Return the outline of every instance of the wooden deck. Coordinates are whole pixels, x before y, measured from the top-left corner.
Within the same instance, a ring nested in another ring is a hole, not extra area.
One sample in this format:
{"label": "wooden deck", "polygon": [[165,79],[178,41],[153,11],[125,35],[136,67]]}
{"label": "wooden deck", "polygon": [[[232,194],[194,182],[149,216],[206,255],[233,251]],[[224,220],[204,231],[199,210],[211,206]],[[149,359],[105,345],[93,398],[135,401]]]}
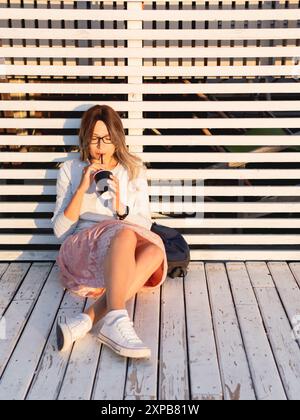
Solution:
{"label": "wooden deck", "polygon": [[168,279],[160,290],[149,291],[143,290],[130,302],[129,309],[134,318],[137,331],[147,344],[151,346],[153,355],[151,360],[131,360],[117,356],[110,349],[100,346],[95,337],[96,329],[84,339],[75,344],[70,352],[62,354],[56,351],[55,336],[55,325],[57,316],[63,313],[70,315],[77,313],[89,302],[74,299],[62,289],[58,281],[58,266],[52,262],[17,262],[0,264],[0,314],[5,315],[1,322],[0,339],[0,399],[94,399],[98,400],[147,399],[170,400],[187,399],[300,399],[300,351],[299,344],[292,335],[292,325],[296,315],[300,316],[300,262],[260,262],[227,262],[211,263],[193,262],[186,278]]}

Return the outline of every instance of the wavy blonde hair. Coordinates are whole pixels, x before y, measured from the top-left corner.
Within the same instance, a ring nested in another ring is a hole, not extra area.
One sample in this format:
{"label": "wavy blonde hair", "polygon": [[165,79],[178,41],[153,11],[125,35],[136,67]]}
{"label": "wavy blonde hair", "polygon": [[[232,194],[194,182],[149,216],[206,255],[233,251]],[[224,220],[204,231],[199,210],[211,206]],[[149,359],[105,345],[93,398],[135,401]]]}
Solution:
{"label": "wavy blonde hair", "polygon": [[112,141],[115,146],[114,158],[127,169],[129,180],[135,179],[139,174],[141,169],[147,169],[142,160],[138,157],[134,155],[127,150],[126,139],[122,121],[118,113],[114,109],[107,105],[95,105],[84,112],[81,121],[79,133],[80,161],[86,161],[89,157],[89,145],[94,129],[95,124],[99,120],[104,121]]}

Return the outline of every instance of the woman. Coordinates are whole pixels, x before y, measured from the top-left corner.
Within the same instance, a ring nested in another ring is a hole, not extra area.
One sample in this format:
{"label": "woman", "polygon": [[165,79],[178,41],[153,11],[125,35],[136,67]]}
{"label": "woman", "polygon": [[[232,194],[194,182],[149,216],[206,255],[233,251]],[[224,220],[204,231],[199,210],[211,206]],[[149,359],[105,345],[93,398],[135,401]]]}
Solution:
{"label": "woman", "polygon": [[[138,358],[151,357],[151,351],[137,335],[126,309],[126,302],[130,299],[143,287],[159,287],[167,277],[167,258],[163,242],[160,236],[150,230],[152,224],[146,173],[146,169],[140,159],[128,152],[122,122],[117,112],[107,105],[97,105],[87,110],[83,115],[79,132],[80,148],[80,159],[67,160],[60,168],[57,180],[57,197],[55,210],[52,219],[54,234],[63,241],[56,260],[60,270],[59,274],[62,285],[77,296],[97,298],[94,304],[76,317],[59,319],[57,326],[57,342],[59,351],[67,350],[73,342],[85,336],[99,320],[104,320],[98,336],[100,341],[122,356]],[[105,169],[112,172],[109,191],[105,193],[107,199],[97,193],[93,175],[98,169]],[[99,159],[103,154],[103,164]]]}

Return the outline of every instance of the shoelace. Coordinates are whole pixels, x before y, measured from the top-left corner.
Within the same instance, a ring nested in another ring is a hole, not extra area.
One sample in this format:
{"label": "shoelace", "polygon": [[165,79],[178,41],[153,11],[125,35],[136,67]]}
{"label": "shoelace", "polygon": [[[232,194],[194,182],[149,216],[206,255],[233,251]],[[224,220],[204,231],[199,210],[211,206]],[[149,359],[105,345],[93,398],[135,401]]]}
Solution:
{"label": "shoelace", "polygon": [[122,318],[118,321],[117,321],[116,325],[118,329],[124,338],[130,342],[135,343],[141,343],[140,339],[137,335],[133,327],[133,323],[130,319],[126,317],[127,318]]}

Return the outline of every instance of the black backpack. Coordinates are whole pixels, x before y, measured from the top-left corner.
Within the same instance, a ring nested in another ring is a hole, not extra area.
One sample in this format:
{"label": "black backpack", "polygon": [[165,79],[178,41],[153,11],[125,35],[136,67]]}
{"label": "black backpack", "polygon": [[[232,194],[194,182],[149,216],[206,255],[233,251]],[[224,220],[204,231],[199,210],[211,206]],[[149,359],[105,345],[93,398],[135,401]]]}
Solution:
{"label": "black backpack", "polygon": [[190,260],[190,250],[188,244],[184,238],[176,229],[161,225],[153,222],[151,227],[151,231],[152,231],[160,236],[164,243],[167,257],[168,265],[168,276],[172,278],[185,276],[187,273]]}

